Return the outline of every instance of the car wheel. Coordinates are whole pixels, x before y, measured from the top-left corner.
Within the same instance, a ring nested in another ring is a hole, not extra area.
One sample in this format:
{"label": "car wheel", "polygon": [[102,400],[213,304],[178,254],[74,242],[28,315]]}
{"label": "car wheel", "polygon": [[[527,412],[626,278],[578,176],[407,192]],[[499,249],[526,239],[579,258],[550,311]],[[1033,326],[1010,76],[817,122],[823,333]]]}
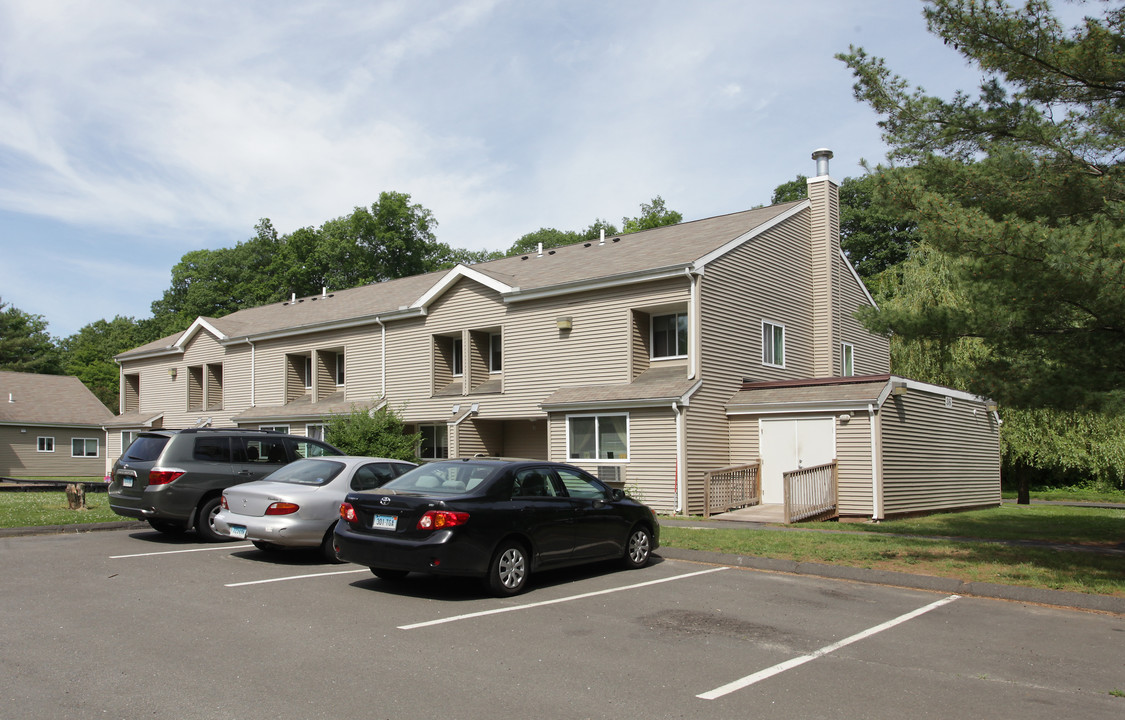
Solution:
{"label": "car wheel", "polygon": [[265,541],[253,540],[252,543],[258,550],[265,552],[271,552],[276,551],[280,548],[273,543]]}
{"label": "car wheel", "polygon": [[164,534],[175,536],[181,535],[185,533],[187,529],[182,524],[171,521],[152,519],[146,520],[152,529]]}
{"label": "car wheel", "polygon": [[490,563],[487,579],[489,589],[497,596],[512,596],[521,592],[525,587],[529,572],[529,559],[524,545],[517,541],[506,541],[499,546]]}
{"label": "car wheel", "polygon": [[370,570],[375,576],[383,580],[392,581],[400,580],[404,578],[408,575],[408,571],[371,567]]}
{"label": "car wheel", "polygon": [[627,541],[623,561],[626,567],[632,569],[644,567],[650,559],[652,547],[651,535],[648,529],[642,526],[638,526],[632,530]]}
{"label": "car wheel", "polygon": [[195,528],[197,536],[205,542],[222,542],[232,540],[229,536],[219,533],[215,528],[214,521],[220,510],[221,496],[215,496],[203,502],[199,508]]}
{"label": "car wheel", "polygon": [[337,555],[334,545],[334,529],[335,525],[333,524],[324,537],[320,546],[319,551],[323,559],[331,563],[340,563],[344,562]]}

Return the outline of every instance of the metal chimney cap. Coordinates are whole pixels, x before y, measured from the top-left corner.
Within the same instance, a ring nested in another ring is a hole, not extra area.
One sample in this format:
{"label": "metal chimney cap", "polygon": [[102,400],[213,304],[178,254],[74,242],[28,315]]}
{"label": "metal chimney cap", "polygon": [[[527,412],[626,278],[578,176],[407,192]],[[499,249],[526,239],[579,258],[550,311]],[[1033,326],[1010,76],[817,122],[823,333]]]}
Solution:
{"label": "metal chimney cap", "polygon": [[821,148],[813,151],[811,157],[816,161],[817,177],[829,175],[829,161],[833,156],[833,152],[827,148]]}

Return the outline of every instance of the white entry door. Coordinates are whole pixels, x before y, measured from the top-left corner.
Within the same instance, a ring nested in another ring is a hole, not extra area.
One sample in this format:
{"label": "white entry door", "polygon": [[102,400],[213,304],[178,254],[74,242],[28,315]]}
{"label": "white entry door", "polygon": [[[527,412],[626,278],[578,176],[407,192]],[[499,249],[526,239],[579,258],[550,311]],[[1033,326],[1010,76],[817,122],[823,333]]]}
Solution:
{"label": "white entry door", "polygon": [[836,456],[835,443],[835,417],[821,418],[789,419],[760,419],[760,437],[759,452],[761,459],[762,502],[776,504],[784,503],[783,472],[831,462]]}

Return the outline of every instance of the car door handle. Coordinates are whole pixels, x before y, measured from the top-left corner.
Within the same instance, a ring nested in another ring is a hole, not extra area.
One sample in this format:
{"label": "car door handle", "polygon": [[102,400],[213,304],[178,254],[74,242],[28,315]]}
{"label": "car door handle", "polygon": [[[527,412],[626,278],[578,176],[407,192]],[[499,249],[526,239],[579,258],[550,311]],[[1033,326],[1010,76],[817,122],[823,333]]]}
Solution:
{"label": "car door handle", "polygon": [[236,473],[237,476],[246,477],[250,477],[252,473],[248,470],[241,470]]}

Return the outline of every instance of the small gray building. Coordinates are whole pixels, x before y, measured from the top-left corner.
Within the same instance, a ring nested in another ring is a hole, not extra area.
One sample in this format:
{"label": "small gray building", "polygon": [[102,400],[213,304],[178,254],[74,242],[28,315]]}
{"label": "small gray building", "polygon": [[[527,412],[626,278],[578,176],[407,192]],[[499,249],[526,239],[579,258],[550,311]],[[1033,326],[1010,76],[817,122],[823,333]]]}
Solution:
{"label": "small gray building", "polygon": [[115,419],[113,415],[77,377],[0,371],[0,476],[19,478],[52,477],[102,477],[107,470],[105,425]]}
{"label": "small gray building", "polygon": [[965,392],[887,374],[869,376],[747,383],[725,405],[730,422],[732,455],[759,464],[761,504],[783,503],[782,475],[796,469],[836,462],[839,517],[881,519],[898,515],[993,506],[1000,504],[1000,472],[999,419],[994,402]]}

